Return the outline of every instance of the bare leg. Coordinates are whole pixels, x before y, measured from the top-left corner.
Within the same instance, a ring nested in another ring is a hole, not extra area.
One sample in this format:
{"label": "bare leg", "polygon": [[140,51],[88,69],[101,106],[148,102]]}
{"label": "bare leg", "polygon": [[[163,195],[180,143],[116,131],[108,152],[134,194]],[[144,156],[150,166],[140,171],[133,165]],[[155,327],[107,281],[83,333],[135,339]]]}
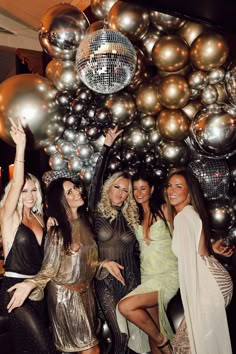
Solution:
{"label": "bare leg", "polygon": [[[160,331],[159,317],[158,314],[158,306],[153,306],[155,307],[149,308],[147,310],[149,314],[152,318],[156,325],[159,331]],[[149,343],[151,351],[152,354],[161,354],[161,352],[157,347],[155,342],[149,337]]]}
{"label": "bare leg", "polygon": [[[150,292],[150,293],[134,295],[124,299],[119,302],[118,307],[121,314],[128,320],[133,323],[141,329],[148,335],[150,339],[150,343],[153,343],[152,346],[155,344],[157,348],[161,346],[168,340],[163,337],[160,331],[156,322],[150,314],[149,310],[147,309],[156,308],[157,310],[158,292]],[[162,354],[168,354],[172,352],[170,348],[166,347],[160,350]],[[157,354],[154,351],[153,354]]]}

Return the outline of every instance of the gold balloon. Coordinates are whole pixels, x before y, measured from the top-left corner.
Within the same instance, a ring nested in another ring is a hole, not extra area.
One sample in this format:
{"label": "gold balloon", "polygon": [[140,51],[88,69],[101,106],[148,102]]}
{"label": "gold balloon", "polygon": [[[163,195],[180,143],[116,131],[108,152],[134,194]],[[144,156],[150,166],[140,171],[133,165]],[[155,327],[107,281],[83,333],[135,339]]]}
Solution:
{"label": "gold balloon", "polygon": [[162,31],[168,32],[170,30],[176,30],[180,28],[180,27],[184,25],[185,21],[183,18],[181,18],[167,14],[156,11],[151,11],[150,14],[150,18],[153,25],[157,28]]}
{"label": "gold balloon", "polygon": [[111,29],[119,31],[128,37],[131,41],[137,41],[141,39],[147,32],[149,27],[150,20],[148,11],[142,7],[135,5],[126,3],[121,1],[117,1],[112,7],[109,12],[108,19],[108,24]]}
{"label": "gold balloon", "polygon": [[170,141],[181,141],[185,139],[189,134],[190,123],[190,119],[188,118],[187,114],[180,109],[172,109],[174,110],[166,109],[162,109],[158,116],[157,122],[157,126],[161,135],[163,139]]}
{"label": "gold balloon", "polygon": [[188,44],[190,46],[195,39],[202,33],[203,33],[206,27],[205,25],[198,23],[188,21],[175,33],[185,40]]}
{"label": "gold balloon", "polygon": [[180,75],[185,76],[190,72],[192,68],[190,64],[188,63],[186,66],[179,70],[174,72],[170,72],[159,70],[158,71],[159,76],[161,77],[165,77],[172,74],[176,74]]}
{"label": "gold balloon", "polygon": [[229,48],[227,43],[224,37],[220,34],[212,32],[207,32],[209,33],[204,33],[198,36],[194,41],[191,46],[190,51],[190,56],[192,63],[197,69],[207,71],[217,68],[224,64],[227,59],[229,52]]}
{"label": "gold balloon", "polygon": [[226,90],[225,85],[223,82],[220,82],[214,85],[215,89],[216,88],[218,95],[217,101],[218,103],[225,102],[229,102],[229,97]]}
{"label": "gold balloon", "polygon": [[0,137],[9,144],[12,144],[12,139],[9,133],[10,126],[9,117],[15,118],[19,116],[26,131],[27,139],[28,148],[34,148],[38,147],[41,141],[50,137],[60,136],[63,132],[63,125],[61,122],[61,113],[55,101],[56,89],[49,80],[41,76],[34,74],[19,74],[11,77],[3,82],[0,86]]}
{"label": "gold balloon", "polygon": [[173,35],[166,36],[162,36],[155,44],[153,48],[152,53],[153,62],[160,70],[172,72],[177,71],[183,68],[187,64],[189,57],[189,48],[187,42],[180,37]]}
{"label": "gold balloon", "polygon": [[162,108],[160,102],[158,95],[158,87],[156,84],[152,83],[153,84],[143,84],[138,90],[136,96],[136,104],[140,111],[146,114],[150,114],[153,115],[158,113],[161,109]]}
{"label": "gold balloon", "polygon": [[202,103],[199,99],[194,99],[196,100],[190,100],[187,105],[182,108],[182,109],[188,116],[191,120],[193,119],[197,112],[201,110],[203,108],[203,104]]}
{"label": "gold balloon", "polygon": [[116,0],[91,0],[90,2],[91,10],[94,15],[97,19],[105,19],[113,5],[118,1]]}
{"label": "gold balloon", "polygon": [[181,108],[185,106],[189,100],[190,96],[190,91],[189,86],[186,80],[183,76],[179,75],[169,75],[163,79],[159,85],[158,90],[158,95],[160,103],[165,107],[171,109],[176,109]]}

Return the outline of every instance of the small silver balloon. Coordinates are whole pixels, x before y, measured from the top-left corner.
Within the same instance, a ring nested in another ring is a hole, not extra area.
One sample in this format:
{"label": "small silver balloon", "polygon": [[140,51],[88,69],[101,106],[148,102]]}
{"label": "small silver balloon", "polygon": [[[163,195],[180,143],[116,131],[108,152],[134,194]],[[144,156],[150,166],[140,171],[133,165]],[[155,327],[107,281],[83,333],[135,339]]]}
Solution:
{"label": "small silver balloon", "polygon": [[86,167],[83,167],[80,172],[79,174],[80,178],[84,181],[84,183],[88,184],[91,183],[93,176],[94,172],[94,168],[90,166]]}
{"label": "small silver balloon", "polygon": [[52,144],[49,145],[45,147],[44,148],[44,152],[48,155],[52,155],[58,152],[57,151],[56,145]]}
{"label": "small silver balloon", "polygon": [[188,77],[188,81],[190,88],[197,90],[201,90],[205,88],[208,82],[208,77],[207,72],[205,72],[200,70],[196,70],[191,73],[190,73]]}
{"label": "small silver balloon", "polygon": [[134,119],[136,112],[136,106],[135,101],[132,95],[126,92],[120,92],[122,93],[118,93],[111,95],[108,96],[105,101],[104,106],[109,109],[110,112],[112,116],[111,119],[114,124],[119,126],[119,128],[123,128],[130,124]]}
{"label": "small silver balloon", "polygon": [[57,149],[60,154],[61,154],[62,158],[67,159],[72,156],[75,155],[76,147],[72,142],[64,141],[66,140],[62,140],[58,143],[57,144]]}
{"label": "small silver balloon", "polygon": [[112,7],[117,1],[118,0],[91,0],[90,2],[91,10],[94,16],[98,19],[105,19],[109,13],[109,12]]}
{"label": "small silver balloon", "polygon": [[214,85],[208,85],[202,90],[201,95],[201,100],[204,105],[208,105],[211,104],[216,103],[218,98],[218,94],[217,90]]}
{"label": "small silver balloon", "polygon": [[77,132],[75,136],[74,143],[75,141],[76,146],[78,146],[88,143],[88,139],[84,130],[81,130]]}
{"label": "small silver balloon", "polygon": [[83,161],[88,160],[90,159],[94,151],[94,150],[91,144],[84,144],[80,146],[79,146],[76,151],[77,156]]}
{"label": "small silver balloon", "polygon": [[68,162],[64,160],[59,153],[55,153],[57,154],[52,155],[49,160],[49,164],[52,169],[55,170],[61,170],[66,168],[67,163]]}
{"label": "small silver balloon", "polygon": [[83,166],[83,161],[77,157],[76,156],[72,156],[74,157],[69,158],[68,163],[68,169],[73,172],[80,172]]}
{"label": "small silver balloon", "polygon": [[76,135],[76,131],[72,129],[66,129],[63,134],[63,138],[67,141],[71,142],[75,142],[75,138],[77,137]]}
{"label": "small silver balloon", "polygon": [[91,145],[93,146],[95,152],[96,152],[100,151],[103,146],[105,138],[106,137],[102,134],[101,133],[100,137],[98,137],[95,141],[91,141]]}
{"label": "small silver balloon", "polygon": [[235,60],[233,61],[232,61],[227,69],[225,77],[226,87],[228,94],[232,103],[236,104],[236,60]]}
{"label": "small silver balloon", "polygon": [[224,79],[225,75],[225,69],[221,67],[222,68],[217,68],[212,70],[208,72],[208,80],[209,84],[211,84],[213,85],[217,83],[222,81]]}
{"label": "small silver balloon", "polygon": [[172,167],[177,167],[186,165],[189,161],[190,156],[190,152],[187,145],[184,141],[174,142],[163,142],[165,141],[161,142],[159,146],[161,159],[167,166]]}
{"label": "small silver balloon", "polygon": [[136,125],[134,125],[125,130],[123,139],[126,143],[127,145],[136,149],[136,150],[140,150],[144,151],[147,143],[146,140],[146,135],[144,130],[140,127]]}

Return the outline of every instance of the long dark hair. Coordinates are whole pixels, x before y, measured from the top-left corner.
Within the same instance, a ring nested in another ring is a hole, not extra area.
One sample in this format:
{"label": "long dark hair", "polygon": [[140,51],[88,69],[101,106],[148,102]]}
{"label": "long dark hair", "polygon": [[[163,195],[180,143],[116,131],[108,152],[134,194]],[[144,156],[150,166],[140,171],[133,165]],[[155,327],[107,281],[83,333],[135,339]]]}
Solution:
{"label": "long dark hair", "polygon": [[[47,212],[47,216],[55,218],[59,226],[54,229],[60,229],[60,233],[62,234],[63,240],[64,249],[68,250],[72,242],[72,232],[71,225],[69,221],[67,212],[66,211],[68,208],[68,204],[65,198],[64,193],[63,183],[66,181],[70,181],[79,187],[82,187],[81,183],[73,181],[67,178],[58,178],[50,183],[46,191]],[[77,211],[78,215],[82,219],[86,220],[86,223],[88,223],[86,212],[86,206],[84,205],[79,207]],[[85,200],[85,195],[84,197],[85,188],[82,193],[83,200]]]}
{"label": "long dark hair", "polygon": [[186,167],[188,168],[183,168],[171,170],[168,176],[167,183],[167,185],[171,177],[175,175],[179,175],[183,177],[185,180],[187,184],[190,196],[190,202],[193,207],[195,210],[199,215],[202,221],[203,233],[204,231],[206,245],[210,253],[212,253],[211,240],[211,236],[209,222],[209,216],[206,209],[206,201],[202,192],[201,187],[197,179],[194,175],[190,168]]}
{"label": "long dark hair", "polygon": [[[158,180],[149,171],[143,170],[141,170],[137,172],[132,176],[132,183],[139,180],[143,180],[143,181],[147,182],[150,188],[154,188],[151,196],[149,200],[149,206],[151,214],[150,227],[153,219],[153,217],[156,221],[157,217],[159,217],[164,221],[168,229],[169,229],[166,219],[161,207],[163,203],[165,203],[163,196],[161,192],[160,188],[158,188]],[[142,222],[144,218],[144,211],[141,205],[138,202],[139,216],[140,222]]]}

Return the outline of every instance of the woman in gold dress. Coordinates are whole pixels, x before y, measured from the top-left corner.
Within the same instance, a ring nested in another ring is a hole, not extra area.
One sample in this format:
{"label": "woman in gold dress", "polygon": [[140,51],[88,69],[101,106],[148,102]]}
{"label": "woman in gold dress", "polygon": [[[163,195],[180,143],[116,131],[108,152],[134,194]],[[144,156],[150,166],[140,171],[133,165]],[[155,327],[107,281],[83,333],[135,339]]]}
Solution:
{"label": "woman in gold dress", "polygon": [[48,282],[48,307],[53,336],[56,347],[59,351],[92,354],[96,354],[100,353],[95,327],[95,309],[93,287],[93,280],[96,272],[98,277],[100,269],[105,268],[119,280],[124,283],[120,270],[121,266],[115,262],[106,261],[99,263],[96,243],[85,210],[81,188],[74,184],[70,179],[60,178],[51,182],[47,192],[48,214],[56,220],[56,225],[50,228],[46,239],[44,260],[41,270],[33,279],[27,280],[10,288],[9,291],[15,290],[14,294],[8,306],[9,313],[16,307],[21,306],[25,299],[28,295],[32,296],[36,290],[38,294],[42,292]]}

